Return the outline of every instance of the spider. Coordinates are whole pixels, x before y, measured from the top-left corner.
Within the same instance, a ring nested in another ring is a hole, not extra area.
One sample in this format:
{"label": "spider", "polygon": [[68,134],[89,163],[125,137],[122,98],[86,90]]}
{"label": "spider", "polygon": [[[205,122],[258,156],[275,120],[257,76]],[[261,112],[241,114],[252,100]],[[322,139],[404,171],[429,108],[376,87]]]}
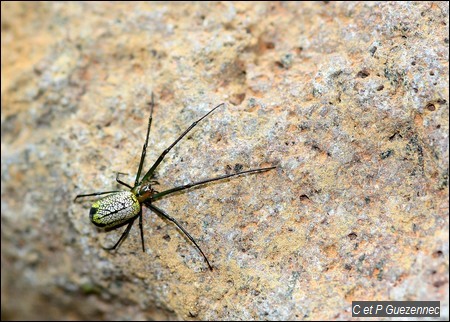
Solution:
{"label": "spider", "polygon": [[190,125],[169,147],[164,150],[155,162],[141,179],[141,174],[146,154],[151,126],[154,104],[154,98],[152,92],[150,106],[150,112],[145,143],[144,143],[138,168],[135,178],[134,187],[128,184],[119,179],[120,171],[116,176],[116,181],[120,184],[125,186],[130,190],[116,190],[77,195],[74,200],[75,201],[79,198],[109,194],[109,195],[94,202],[90,210],[90,220],[95,225],[110,230],[115,229],[127,224],[126,227],[118,241],[112,247],[102,247],[107,250],[113,250],[119,247],[126,238],[136,219],[139,219],[139,224],[142,246],[142,250],[145,252],[142,218],[142,205],[176,225],[197,248],[205,260],[210,270],[213,269],[207,257],[196,241],[182,225],[177,220],[155,205],[153,202],[165,196],[197,186],[212,182],[229,178],[245,174],[262,172],[277,168],[276,166],[254,169],[228,174],[191,183],[179,186],[160,192],[159,192],[152,187],[159,184],[154,178],[154,173],[157,168],[164,158],[176,144],[194,128],[198,123],[220,107],[226,105],[222,103],[218,105]]}

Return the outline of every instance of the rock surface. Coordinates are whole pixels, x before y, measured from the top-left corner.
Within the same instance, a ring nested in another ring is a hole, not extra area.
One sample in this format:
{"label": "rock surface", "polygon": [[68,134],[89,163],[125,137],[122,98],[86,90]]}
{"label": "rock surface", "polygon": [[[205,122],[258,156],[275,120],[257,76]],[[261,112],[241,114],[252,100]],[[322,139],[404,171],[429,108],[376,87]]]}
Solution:
{"label": "rock surface", "polygon": [[[2,319],[178,319],[191,320],[238,319],[289,320],[351,319],[351,300],[441,300],[442,317],[448,320],[449,232],[448,209],[449,56],[448,28],[449,9],[448,2],[180,3],[2,3],[1,8],[1,266]],[[144,218],[146,252],[142,253],[138,225],[116,253],[101,249],[115,242],[124,228],[105,233],[89,223],[90,200],[72,202],[76,194],[117,189],[115,172],[126,172],[125,181],[133,182],[146,132],[150,92],[154,92],[156,102],[146,167],[193,121],[222,101],[227,105],[203,121],[169,153],[157,172],[158,190],[239,170],[277,164],[277,170],[217,183],[166,198],[155,203],[184,224],[206,252],[215,269],[210,273],[197,249],[170,223],[145,210]]]}

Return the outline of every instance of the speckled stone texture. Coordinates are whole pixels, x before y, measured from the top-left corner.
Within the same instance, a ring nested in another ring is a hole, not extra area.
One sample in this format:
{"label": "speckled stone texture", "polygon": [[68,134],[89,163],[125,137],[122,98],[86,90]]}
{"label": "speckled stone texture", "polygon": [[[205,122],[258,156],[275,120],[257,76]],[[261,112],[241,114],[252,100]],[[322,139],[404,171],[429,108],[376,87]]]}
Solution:
{"label": "speckled stone texture", "polygon": [[[449,237],[448,203],[449,64],[449,6],[447,2],[181,3],[27,3],[1,2],[1,319],[95,319],[270,320],[351,319],[351,300],[441,300],[441,318],[448,320]],[[76,194],[119,189],[114,177],[118,171],[130,174],[121,178],[131,184],[136,172],[145,136],[151,91],[156,101],[146,169],[192,122],[222,101],[227,104],[202,122],[168,154],[156,173],[160,191],[193,181],[257,167],[277,165],[276,171],[250,175],[171,196],[154,203],[180,221],[197,240],[215,268],[210,273],[200,253],[171,223],[146,210],[144,216],[146,253],[142,253],[138,225],[116,253],[102,249],[116,242],[124,228],[107,232],[97,229],[88,219],[93,198],[73,203]]]}

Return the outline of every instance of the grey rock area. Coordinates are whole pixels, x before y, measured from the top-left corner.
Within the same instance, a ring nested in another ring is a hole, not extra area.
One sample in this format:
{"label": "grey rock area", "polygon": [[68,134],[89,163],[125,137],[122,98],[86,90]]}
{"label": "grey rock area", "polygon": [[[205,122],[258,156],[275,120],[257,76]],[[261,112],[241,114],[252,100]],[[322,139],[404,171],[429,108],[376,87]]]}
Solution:
{"label": "grey rock area", "polygon": [[[449,128],[449,2],[251,2],[171,3],[1,2],[1,319],[106,320],[351,320],[351,302],[357,300],[441,300],[441,319],[448,320],[449,240],[448,138]],[[156,105],[144,170],[193,122],[221,102],[226,103],[192,130],[166,157],[155,174],[159,191],[196,181],[238,171],[275,165],[278,169],[210,184],[164,198],[154,203],[182,223],[206,253],[214,268],[211,273],[197,249],[172,223],[145,209],[143,218],[146,252],[142,252],[138,222],[117,252],[102,249],[115,244],[125,227],[107,232],[95,227],[89,220],[89,210],[95,198],[73,202],[77,194],[122,189],[115,181],[116,172],[124,172],[122,180],[133,184],[146,134],[150,95],[153,91]]]}

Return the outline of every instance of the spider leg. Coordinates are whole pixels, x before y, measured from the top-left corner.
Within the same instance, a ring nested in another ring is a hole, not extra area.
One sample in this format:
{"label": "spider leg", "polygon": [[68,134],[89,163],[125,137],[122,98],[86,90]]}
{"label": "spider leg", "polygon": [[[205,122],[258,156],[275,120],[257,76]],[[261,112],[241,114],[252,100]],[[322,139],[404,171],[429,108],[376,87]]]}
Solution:
{"label": "spider leg", "polygon": [[138,216],[139,216],[139,225],[141,237],[142,247],[143,252],[145,252],[144,240],[143,225],[142,212],[142,208],[141,210]]}
{"label": "spider leg", "polygon": [[251,173],[255,173],[268,171],[277,167],[275,166],[271,167],[263,168],[249,170],[236,173],[232,174],[225,175],[214,178],[208,179],[201,181],[188,184],[176,187],[159,193],[154,194],[149,200],[153,201],[169,194],[170,194],[187,189],[200,185],[215,181],[222,180],[233,177],[245,174]]}
{"label": "spider leg", "polygon": [[94,193],[84,194],[77,195],[74,199],[75,202],[78,198],[81,198],[91,196],[96,196],[106,194],[112,193],[121,192],[120,190],[113,190],[115,191],[98,192]]}
{"label": "spider leg", "polygon": [[151,97],[150,110],[150,114],[148,124],[147,133],[145,142],[143,146],[141,157],[138,169],[135,180],[135,186],[138,184],[142,169],[146,154],[151,126],[152,121],[152,117],[154,105],[154,96],[152,92]]}
{"label": "spider leg", "polygon": [[182,139],[185,135],[201,121],[218,108],[224,105],[224,103],[221,103],[215,107],[210,111],[199,119],[191,124],[191,126],[180,135],[167,149],[163,151],[156,161],[148,171],[140,182],[140,183],[144,182],[149,179],[155,170],[162,161],[167,153]]}
{"label": "spider leg", "polygon": [[116,176],[116,180],[118,183],[128,187],[128,188],[132,189],[132,187],[128,184],[124,182],[119,179],[119,175],[126,175],[126,173],[118,172],[117,172]]}
{"label": "spider leg", "polygon": [[151,202],[145,202],[144,204],[153,211],[157,213],[175,224],[188,238],[197,248],[200,252],[204,258],[210,270],[212,271],[213,269],[208,260],[206,256],[201,249],[195,240],[173,217],[169,216],[166,212],[150,203]]}
{"label": "spider leg", "polygon": [[128,224],[128,225],[117,242],[111,247],[103,247],[103,249],[108,250],[113,250],[117,248],[121,243],[127,237],[132,226],[134,222],[137,217],[134,217]]}

